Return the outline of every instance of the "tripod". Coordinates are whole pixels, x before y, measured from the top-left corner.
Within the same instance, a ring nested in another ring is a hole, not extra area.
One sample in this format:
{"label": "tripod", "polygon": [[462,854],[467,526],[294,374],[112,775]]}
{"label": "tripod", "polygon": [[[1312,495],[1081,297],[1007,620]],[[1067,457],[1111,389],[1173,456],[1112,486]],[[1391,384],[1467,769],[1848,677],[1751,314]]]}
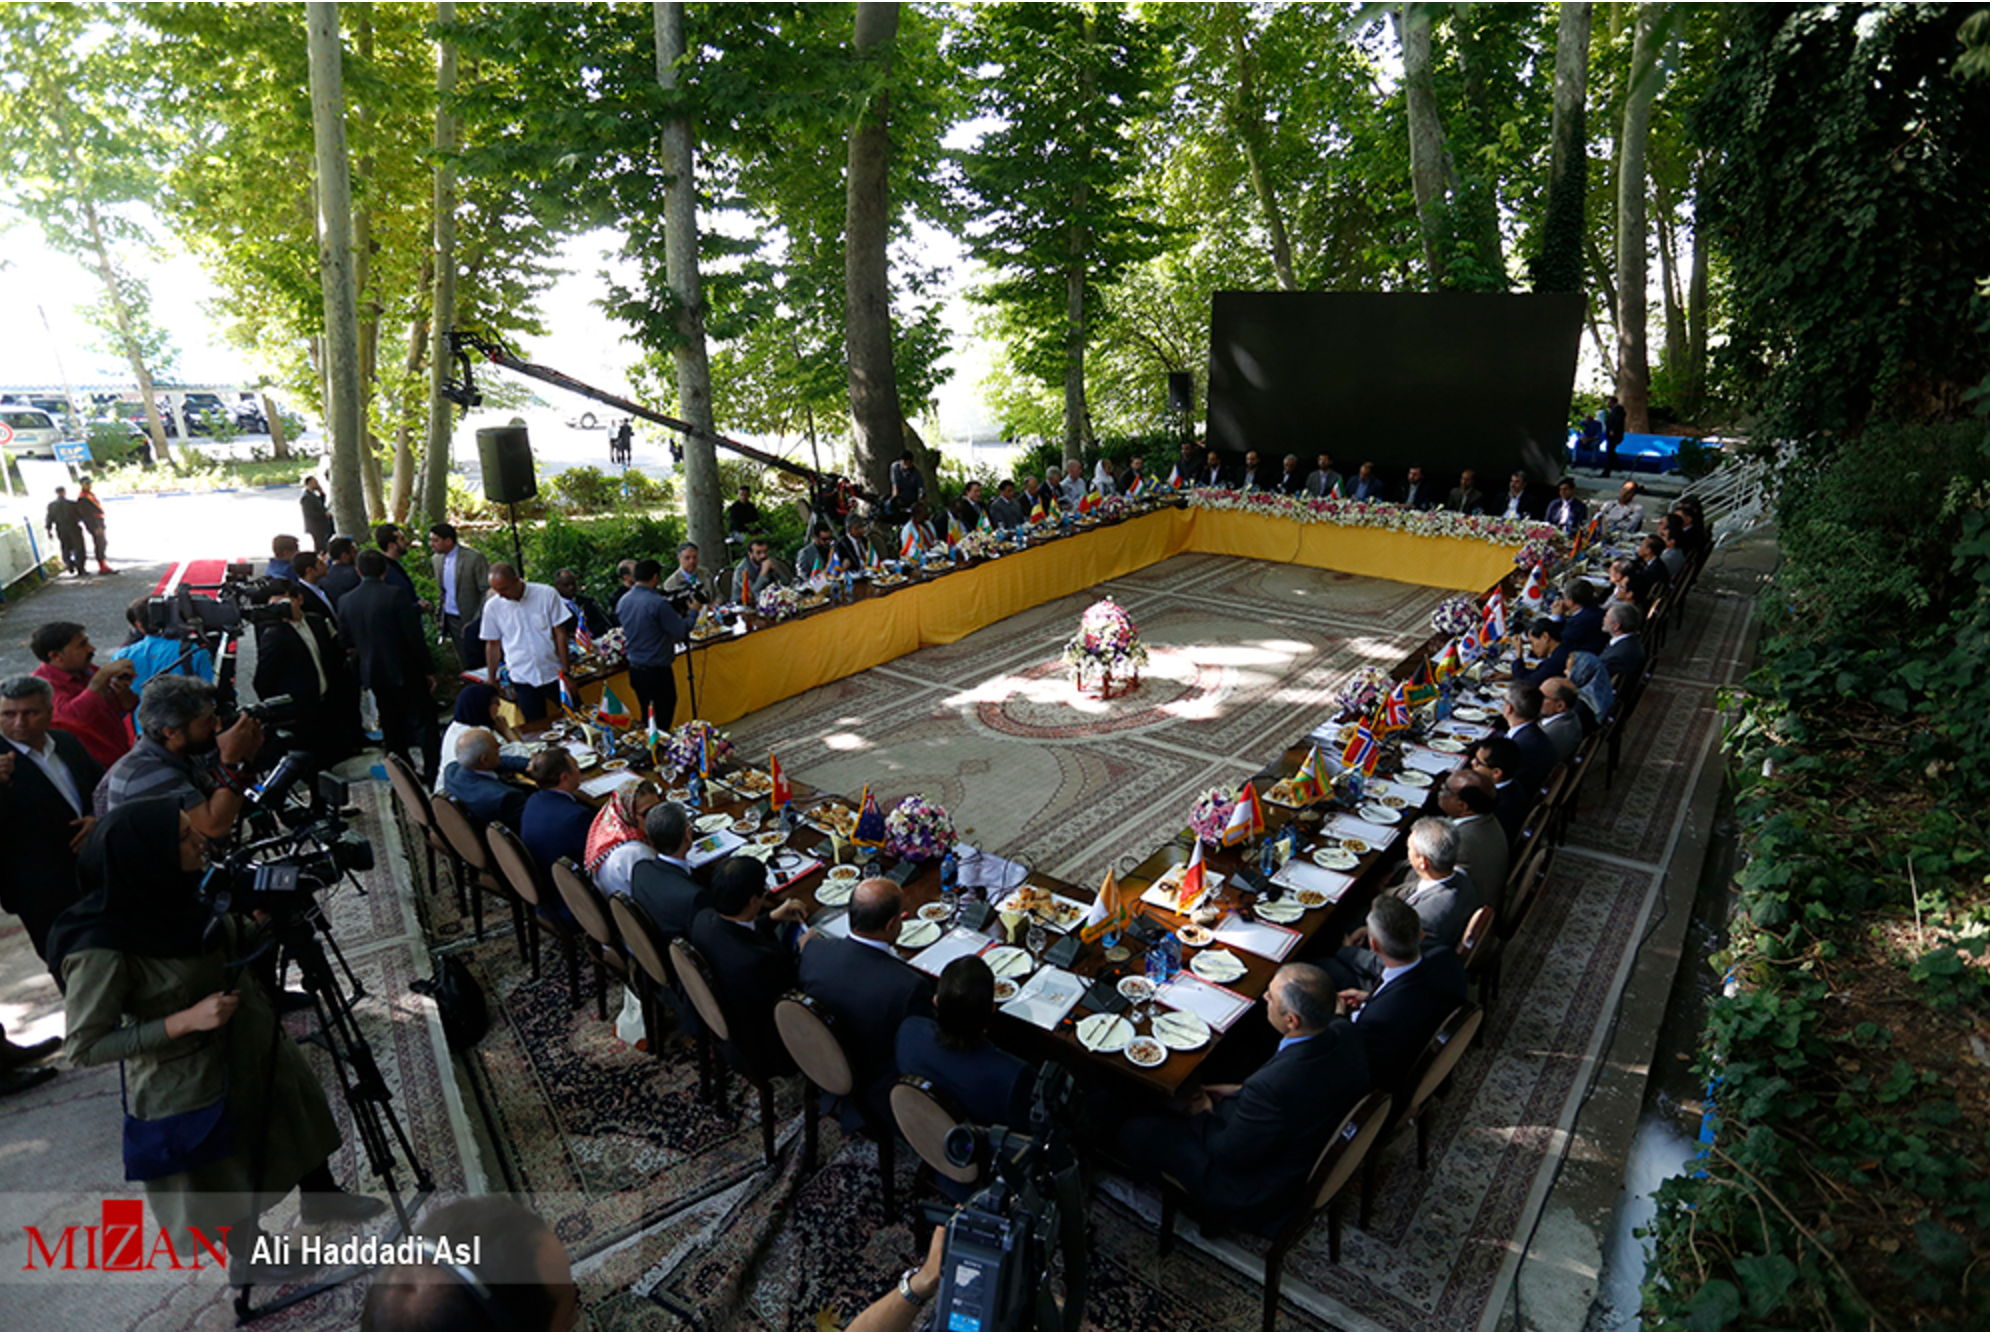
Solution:
{"label": "tripod", "polygon": [[[412,1219],[435,1189],[434,1178],[417,1157],[407,1131],[391,1107],[392,1093],[353,1011],[353,1001],[365,994],[340,953],[338,962],[354,986],[351,999],[341,991],[325,946],[339,953],[322,910],[314,905],[309,911],[276,926],[276,941],[300,970],[302,987],[311,997],[318,1027],[309,1040],[328,1051],[370,1167],[388,1196],[397,1221],[392,1239],[412,1231]],[[364,1274],[364,1267],[343,1270],[257,1307],[250,1302],[253,1283],[243,1285],[236,1294],[235,1309],[239,1326],[289,1307]],[[276,1066],[276,1046],[283,1036],[280,1022],[273,1032],[264,1101],[269,1106]],[[397,1180],[396,1152],[407,1165],[416,1192],[410,1207]],[[269,1126],[266,1116],[253,1160],[252,1178],[260,1181]]]}

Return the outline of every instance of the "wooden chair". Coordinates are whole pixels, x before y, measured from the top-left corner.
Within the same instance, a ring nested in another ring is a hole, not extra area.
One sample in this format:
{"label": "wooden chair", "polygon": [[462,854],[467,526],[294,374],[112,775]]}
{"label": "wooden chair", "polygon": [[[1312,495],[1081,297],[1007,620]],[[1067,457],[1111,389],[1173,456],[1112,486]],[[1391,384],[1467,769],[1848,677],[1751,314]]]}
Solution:
{"label": "wooden chair", "polygon": [[514,897],[522,901],[530,938],[529,965],[534,980],[541,976],[539,934],[543,932],[558,938],[565,958],[571,1003],[577,1007],[581,1001],[577,937],[575,931],[547,909],[558,898],[537,862],[515,833],[500,822],[489,826],[485,837],[495,869]]}
{"label": "wooden chair", "polygon": [[1540,895],[1551,869],[1556,847],[1551,838],[1541,836],[1534,839],[1517,859],[1510,874],[1500,914],[1499,931],[1502,938],[1510,940]]}
{"label": "wooden chair", "polygon": [[[1446,1083],[1481,1029],[1485,1013],[1479,1006],[1468,1002],[1452,1012],[1437,1028],[1415,1066],[1407,1083],[1411,1089],[1408,1099],[1396,1105],[1380,1137],[1385,1142],[1406,1124],[1415,1123],[1418,1170],[1427,1170],[1430,1124],[1435,1112],[1430,1103]],[[1364,1164],[1360,1222],[1366,1228],[1371,1213],[1380,1149],[1380,1143],[1366,1155]]]}
{"label": "wooden chair", "polygon": [[951,1099],[929,1080],[913,1075],[905,1075],[891,1088],[890,1103],[897,1128],[921,1159],[922,1169],[971,1189],[983,1183],[985,1171],[981,1165],[957,1166],[946,1157],[945,1144],[948,1134],[956,1127],[971,1122],[960,1112]]}
{"label": "wooden chair", "polygon": [[[678,985],[700,1020],[697,1043],[701,1098],[716,1102],[721,1114],[727,1113],[726,1072],[722,1065],[715,1069],[715,1042],[731,1044],[732,1023],[718,995],[707,961],[687,939],[672,939],[666,951]],[[750,1071],[749,1076],[762,1091],[763,1147],[770,1162],[774,1158],[771,1079],[755,1078]]]}
{"label": "wooden chair", "polygon": [[[1341,1248],[1341,1199],[1346,1187],[1363,1167],[1389,1122],[1392,1099],[1386,1092],[1371,1091],[1350,1110],[1320,1153],[1308,1175],[1301,1199],[1269,1233],[1273,1241],[1265,1259],[1262,1332],[1274,1332],[1285,1255],[1302,1239],[1323,1210],[1328,1217],[1330,1262],[1339,1263]],[[1159,1252],[1165,1257],[1172,1249],[1176,1213],[1191,1208],[1192,1201],[1176,1180],[1163,1176]]]}
{"label": "wooden chair", "polygon": [[629,959],[634,963],[625,973],[625,979],[637,996],[641,1010],[647,1051],[654,1057],[664,1059],[662,1011],[664,994],[674,989],[674,978],[663,945],[646,913],[628,898],[618,896],[607,898],[610,916]]}
{"label": "wooden chair", "polygon": [[1498,914],[1493,906],[1481,906],[1470,918],[1464,931],[1456,954],[1470,982],[1478,984],[1480,1005],[1489,1008],[1496,993],[1502,940],[1497,930]]}
{"label": "wooden chair", "polygon": [[458,875],[459,888],[469,893],[475,938],[483,939],[482,897],[487,894],[497,897],[511,906],[522,958],[529,960],[530,948],[521,901],[510,893],[498,876],[492,863],[485,836],[456,799],[446,793],[433,798],[431,808],[436,827],[451,850]]}
{"label": "wooden chair", "polygon": [[[776,1024],[787,1050],[810,1085],[822,1092],[856,1103],[858,1090],[852,1064],[834,1030],[829,1012],[811,997],[796,990],[783,997],[775,1007]],[[869,1112],[858,1104],[878,1149],[885,1216],[894,1216],[895,1131],[891,1125],[874,1123]],[[812,1172],[816,1166],[818,1098],[809,1095],[804,1111],[805,1128],[803,1172]]]}
{"label": "wooden chair", "polygon": [[1617,706],[1607,728],[1605,779],[1606,790],[1611,789],[1621,758],[1621,739],[1623,731],[1634,715],[1650,678],[1649,664],[1646,671],[1626,681],[1618,694]]}
{"label": "wooden chair", "polygon": [[[432,816],[430,796],[401,755],[387,753],[384,762],[403,822],[403,830],[408,836],[411,868],[414,862],[412,841],[419,836],[426,854],[426,886],[430,891],[438,887],[436,854],[439,850],[446,856],[453,856],[453,852],[436,827]],[[469,908],[460,879],[456,882],[459,910],[467,912]]]}
{"label": "wooden chair", "polygon": [[551,870],[552,883],[584,932],[586,947],[595,963],[595,990],[597,1014],[600,1020],[607,1020],[606,979],[610,970],[626,982],[631,970],[621,939],[612,921],[606,901],[587,875],[571,858],[562,858]]}

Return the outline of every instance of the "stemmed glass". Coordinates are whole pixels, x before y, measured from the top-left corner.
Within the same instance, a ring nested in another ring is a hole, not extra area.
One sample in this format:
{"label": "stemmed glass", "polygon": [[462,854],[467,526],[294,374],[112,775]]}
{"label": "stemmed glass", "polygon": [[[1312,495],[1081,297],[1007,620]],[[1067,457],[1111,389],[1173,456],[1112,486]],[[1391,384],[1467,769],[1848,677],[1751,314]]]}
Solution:
{"label": "stemmed glass", "polygon": [[1025,938],[1025,945],[1034,962],[1040,963],[1042,954],[1048,942],[1046,930],[1040,920],[1032,916]]}

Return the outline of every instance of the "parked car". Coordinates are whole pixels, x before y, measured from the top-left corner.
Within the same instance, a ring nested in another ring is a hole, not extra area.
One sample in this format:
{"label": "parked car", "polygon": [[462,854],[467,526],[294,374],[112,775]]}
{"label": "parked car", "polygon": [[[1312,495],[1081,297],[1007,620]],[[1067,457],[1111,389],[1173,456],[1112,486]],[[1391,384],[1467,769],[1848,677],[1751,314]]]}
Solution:
{"label": "parked car", "polygon": [[37,408],[10,404],[0,407],[0,425],[6,426],[5,448],[10,455],[54,459],[56,444],[64,440],[64,434],[50,414]]}

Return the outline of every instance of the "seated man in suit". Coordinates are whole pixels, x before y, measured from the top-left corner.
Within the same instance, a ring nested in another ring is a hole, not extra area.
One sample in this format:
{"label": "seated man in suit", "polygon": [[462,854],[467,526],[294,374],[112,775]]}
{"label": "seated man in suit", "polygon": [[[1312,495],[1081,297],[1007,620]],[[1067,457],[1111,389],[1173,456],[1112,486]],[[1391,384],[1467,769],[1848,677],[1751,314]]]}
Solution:
{"label": "seated man in suit", "polygon": [[1491,777],[1469,765],[1451,772],[1439,785],[1437,801],[1439,810],[1452,821],[1458,836],[1457,866],[1471,876],[1485,903],[1497,905],[1510,869],[1509,838],[1494,814],[1498,794]]}
{"label": "seated man in suit", "polygon": [[1459,484],[1450,491],[1445,502],[1445,508],[1464,514],[1476,514],[1484,512],[1484,494],[1476,487],[1476,472],[1470,468],[1461,472]]}
{"label": "seated man in suit", "polygon": [[[781,938],[778,926],[802,923],[807,912],[800,900],[786,900],[768,912],[767,868],[757,859],[737,855],[722,862],[714,876],[710,907],[700,910],[691,925],[690,940],[710,968],[714,988],[726,1015],[731,1036],[729,1056],[755,1075],[774,1077],[794,1072],[794,1066],[774,1022],[776,1001],[797,986],[796,950]],[[817,936],[804,932],[799,942],[807,944]]]}
{"label": "seated man in suit", "polygon": [[1542,733],[1538,724],[1542,708],[1542,698],[1540,686],[1522,681],[1517,681],[1508,686],[1501,704],[1507,728],[1507,738],[1515,744],[1519,752],[1519,769],[1515,776],[1529,794],[1530,802],[1558,761],[1553,741]]}
{"label": "seated man in suit", "polygon": [[757,602],[761,593],[771,587],[792,582],[793,572],[785,563],[772,553],[767,538],[755,536],[748,544],[747,554],[735,569],[730,596],[736,604],[751,605]]}
{"label": "seated man in suit", "polygon": [[1617,500],[1604,506],[1601,511],[1604,533],[1611,536],[1626,535],[1642,532],[1645,521],[1645,505],[1636,498],[1642,492],[1636,480],[1625,480]]}
{"label": "seated man in suit", "polygon": [[1661,536],[1655,534],[1643,537],[1638,548],[1639,567],[1648,578],[1651,595],[1655,596],[1671,582],[1672,571],[1663,558],[1666,547]]}
{"label": "seated man in suit", "polygon": [[1534,517],[1532,506],[1527,499],[1527,478],[1525,473],[1516,471],[1510,475],[1508,491],[1499,502],[1498,516],[1511,520]]}
{"label": "seated man in suit", "polygon": [[1606,645],[1598,655],[1606,672],[1625,686],[1643,675],[1647,660],[1647,652],[1640,636],[1644,622],[1643,613],[1634,605],[1617,601],[1605,611],[1604,627],[1608,637]]}
{"label": "seated man in suit", "polygon": [[1131,496],[1137,487],[1144,492],[1151,487],[1153,479],[1148,476],[1144,466],[1144,456],[1134,455],[1130,460],[1128,468],[1117,475],[1115,482],[1117,493],[1123,496]]}
{"label": "seated man in suit", "polygon": [[686,807],[674,801],[664,801],[650,808],[644,816],[643,831],[647,841],[657,854],[636,864],[630,872],[630,896],[656,926],[664,942],[689,935],[698,914],[715,903],[712,891],[694,880],[688,857],[694,837],[692,818]]}
{"label": "seated man in suit", "polygon": [[1194,485],[1204,488],[1222,488],[1230,484],[1219,452],[1212,449],[1207,452],[1205,462],[1195,473]]}
{"label": "seated man in suit", "polygon": [[1587,505],[1576,494],[1575,482],[1570,478],[1565,477],[1559,481],[1557,498],[1549,503],[1546,513],[1546,520],[1564,533],[1572,534],[1584,525],[1588,518]]}
{"label": "seated man in suit", "polygon": [[1424,945],[1422,924],[1414,909],[1400,899],[1384,896],[1375,901],[1366,920],[1370,946],[1383,963],[1379,980],[1372,987],[1344,989],[1338,998],[1354,1012],[1354,1025],[1366,1054],[1373,1085],[1400,1098],[1414,1090],[1407,1084],[1418,1060],[1439,1024],[1467,1000],[1468,983],[1462,966],[1452,951],[1440,945]]}
{"label": "seated man in suit", "polygon": [[1494,783],[1494,816],[1506,836],[1510,848],[1532,808],[1535,792],[1517,780],[1522,760],[1519,748],[1508,736],[1494,736],[1478,741],[1473,747],[1471,765]]}
{"label": "seated man in suit", "polygon": [[1260,457],[1256,449],[1246,451],[1243,469],[1237,487],[1246,491],[1267,491],[1273,489],[1274,476],[1261,464]]}
{"label": "seated man in suit", "polygon": [[1272,487],[1283,495],[1294,496],[1301,494],[1304,489],[1305,475],[1300,469],[1299,461],[1295,455],[1287,454],[1283,461],[1283,471]]}
{"label": "seated man in suit", "polygon": [[1579,747],[1586,729],[1578,712],[1579,696],[1576,686],[1567,678],[1558,676],[1542,682],[1542,712],[1538,728],[1553,742],[1558,762],[1567,762]]}
{"label": "seated man in suit", "polygon": [[[1421,818],[1412,827],[1407,841],[1407,859],[1413,878],[1390,893],[1409,905],[1419,918],[1426,943],[1456,949],[1473,914],[1482,904],[1478,890],[1469,874],[1458,867],[1459,837],[1449,818]],[[1324,965],[1339,988],[1372,988],[1380,981],[1384,964],[1369,944],[1365,928],[1351,933],[1342,949]]]}
{"label": "seated man in suit", "polygon": [[104,770],[73,735],[53,728],[54,689],[47,681],[32,675],[17,675],[0,682],[0,842],[7,848],[0,858],[0,908],[19,918],[37,955],[44,955],[47,934],[56,917],[78,901],[77,854],[96,822],[91,805]]}
{"label": "seated man in suit", "polygon": [[1385,487],[1372,462],[1363,462],[1360,466],[1353,482],[1345,497],[1357,501],[1379,501],[1385,498]]}
{"label": "seated man in suit", "polygon": [[524,757],[501,755],[499,738],[490,729],[474,728],[461,734],[457,739],[454,758],[444,769],[444,790],[461,803],[469,817],[481,827],[498,821],[516,830],[531,793],[504,780],[499,774],[524,773],[529,765]]}
{"label": "seated man in suit", "polygon": [[1403,506],[1415,511],[1428,511],[1438,507],[1439,498],[1433,485],[1425,480],[1423,468],[1413,464],[1409,469],[1401,502]]}
{"label": "seated man in suit", "polygon": [[1015,481],[1005,478],[999,485],[997,496],[989,505],[990,521],[999,529],[1009,529],[1022,526],[1028,519],[1028,510],[1019,496]]}
{"label": "seated man in suit", "polygon": [[1515,678],[1523,682],[1539,685],[1549,679],[1561,676],[1564,672],[1569,651],[1564,642],[1564,625],[1546,616],[1538,616],[1528,622],[1525,628],[1529,650],[1539,660],[1539,664],[1528,670],[1517,672]]}
{"label": "seated man in suit", "polygon": [[1240,1084],[1203,1086],[1182,1106],[1188,1117],[1137,1117],[1120,1126],[1112,1154],[1131,1171],[1150,1179],[1164,1173],[1176,1179],[1215,1218],[1273,1223],[1297,1200],[1300,1187],[1338,1124],[1372,1085],[1365,1040],[1339,1014],[1328,974],[1306,963],[1287,963],[1276,972],[1266,994],[1267,1019],[1279,1038],[1276,1053]]}
{"label": "seated man in suit", "polygon": [[895,1051],[901,1073],[926,1078],[954,1103],[965,1117],[978,1125],[1025,1126],[1038,1069],[1027,1062],[992,1045],[986,1035],[994,1010],[994,974],[979,955],[954,958],[941,972],[934,1004],[934,1017],[912,1016],[899,1029]]}
{"label": "seated man in suit", "polygon": [[1340,473],[1334,469],[1332,456],[1323,450],[1317,456],[1315,469],[1307,475],[1306,493],[1313,498],[1326,498],[1344,483]]}
{"label": "seated man in suit", "polygon": [[663,583],[662,590],[667,597],[685,591],[691,594],[692,600],[702,605],[710,605],[719,600],[711,572],[701,569],[699,549],[695,543],[685,542],[680,545],[677,554],[678,566]]}
{"label": "seated man in suit", "polygon": [[[889,1087],[898,1075],[896,1045],[898,1030],[906,1018],[930,1012],[934,991],[932,980],[898,959],[891,949],[900,931],[903,902],[899,886],[887,878],[860,881],[853,895],[848,914],[850,932],[847,938],[820,937],[803,952],[800,968],[801,988],[824,1006],[835,1020],[837,1036],[852,1064],[862,1110],[876,1124],[892,1123],[888,1102]],[[839,1106],[846,1129],[858,1127],[858,1106]]]}
{"label": "seated man in suit", "polygon": [[517,830],[524,846],[541,868],[548,871],[562,858],[570,858],[577,864],[584,864],[587,836],[596,812],[577,796],[582,776],[574,757],[562,748],[541,750],[528,761],[527,774],[538,789],[526,800]]}
{"label": "seated man in suit", "polygon": [[1563,621],[1562,640],[1570,652],[1588,652],[1600,654],[1608,642],[1603,626],[1605,597],[1601,589],[1586,579],[1577,577],[1566,581],[1551,610],[1552,615]]}
{"label": "seated man in suit", "polygon": [[827,523],[819,522],[810,529],[810,540],[798,550],[794,563],[797,578],[806,580],[818,574],[828,574],[836,551],[836,538],[833,530]]}

